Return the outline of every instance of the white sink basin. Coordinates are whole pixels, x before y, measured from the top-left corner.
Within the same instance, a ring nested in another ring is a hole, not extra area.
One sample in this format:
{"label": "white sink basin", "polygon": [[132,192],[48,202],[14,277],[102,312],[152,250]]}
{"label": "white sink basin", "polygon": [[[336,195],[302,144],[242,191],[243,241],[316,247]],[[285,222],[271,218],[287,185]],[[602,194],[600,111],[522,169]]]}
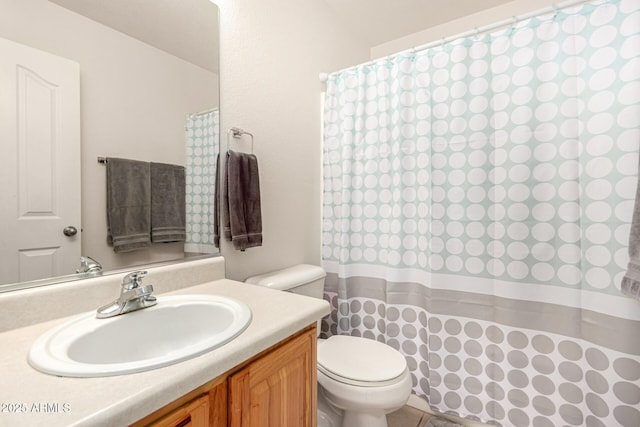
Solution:
{"label": "white sink basin", "polygon": [[223,345],[238,336],[251,322],[251,310],[243,303],[227,297],[205,295],[182,295],[178,296],[158,296],[158,305],[106,319],[97,319],[94,312],[79,316],[49,331],[38,338],[31,347],[28,360],[33,368],[49,374],[71,377],[95,377],[119,375],[145,371],[165,366],[195,357]]}

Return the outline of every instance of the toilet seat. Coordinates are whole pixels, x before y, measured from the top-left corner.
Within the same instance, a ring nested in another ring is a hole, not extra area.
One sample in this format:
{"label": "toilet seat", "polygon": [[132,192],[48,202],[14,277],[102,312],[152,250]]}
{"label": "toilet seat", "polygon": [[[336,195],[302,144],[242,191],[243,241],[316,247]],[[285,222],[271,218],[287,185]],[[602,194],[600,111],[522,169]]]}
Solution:
{"label": "toilet seat", "polygon": [[391,385],[401,381],[407,370],[406,360],[403,355],[391,347],[371,339],[340,335],[336,335],[318,343],[318,350],[317,354],[318,370],[333,380],[343,383],[363,387],[377,387]]}

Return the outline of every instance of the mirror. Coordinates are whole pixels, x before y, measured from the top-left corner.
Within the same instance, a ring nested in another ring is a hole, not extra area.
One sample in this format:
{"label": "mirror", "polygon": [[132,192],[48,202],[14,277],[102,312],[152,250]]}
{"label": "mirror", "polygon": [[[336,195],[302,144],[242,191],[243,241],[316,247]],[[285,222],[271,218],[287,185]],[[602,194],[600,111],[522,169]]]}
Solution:
{"label": "mirror", "polygon": [[[101,262],[104,272],[147,264],[172,261],[202,254],[217,255],[212,236],[215,160],[219,150],[218,7],[208,0],[0,0],[0,93],[13,95],[0,100],[0,136],[2,143],[0,154],[5,162],[0,172],[0,220],[4,222],[0,236],[0,291],[78,279],[87,276],[74,273],[80,266],[80,254]],[[186,241],[156,244],[141,250],[117,253],[107,243],[106,186],[106,166],[97,160],[101,158],[115,157],[186,166]],[[58,240],[75,245],[74,251],[61,250],[62,245],[46,236],[50,229]],[[45,140],[44,148],[32,144],[36,140]],[[66,86],[73,88],[68,94],[60,91]],[[67,180],[72,187],[59,186]],[[50,220],[48,224],[39,225],[44,218]]]}

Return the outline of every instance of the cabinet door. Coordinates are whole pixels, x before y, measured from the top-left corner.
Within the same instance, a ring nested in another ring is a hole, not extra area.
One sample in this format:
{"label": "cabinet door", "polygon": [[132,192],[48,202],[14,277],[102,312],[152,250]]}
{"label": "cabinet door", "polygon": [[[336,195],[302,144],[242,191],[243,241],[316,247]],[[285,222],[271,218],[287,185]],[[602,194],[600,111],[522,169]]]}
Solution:
{"label": "cabinet door", "polygon": [[209,395],[206,394],[190,402],[150,425],[152,427],[209,427]]}
{"label": "cabinet door", "polygon": [[312,328],[269,353],[229,377],[229,426],[236,427],[315,427],[317,415],[316,392],[316,329]]}

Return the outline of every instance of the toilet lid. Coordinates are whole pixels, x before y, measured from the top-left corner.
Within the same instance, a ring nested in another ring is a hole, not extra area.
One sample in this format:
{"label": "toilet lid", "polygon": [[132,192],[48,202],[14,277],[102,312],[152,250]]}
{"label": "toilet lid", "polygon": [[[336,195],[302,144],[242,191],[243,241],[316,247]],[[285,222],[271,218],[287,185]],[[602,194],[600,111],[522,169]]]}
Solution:
{"label": "toilet lid", "polygon": [[391,347],[371,339],[339,335],[335,335],[318,344],[317,360],[319,370],[336,380],[353,384],[358,383],[372,383],[369,385],[380,385],[392,383],[406,371],[407,365],[403,355]]}

